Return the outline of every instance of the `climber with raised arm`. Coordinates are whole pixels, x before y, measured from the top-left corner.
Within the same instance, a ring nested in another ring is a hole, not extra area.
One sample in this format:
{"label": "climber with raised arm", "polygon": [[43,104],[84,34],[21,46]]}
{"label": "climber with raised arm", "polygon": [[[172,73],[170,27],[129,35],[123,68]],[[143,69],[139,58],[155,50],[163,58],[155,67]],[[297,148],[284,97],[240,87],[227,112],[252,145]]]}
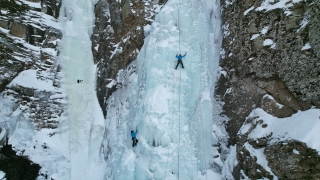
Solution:
{"label": "climber with raised arm", "polygon": [[137,135],[138,131],[137,129],[135,133],[132,129],[131,131],[131,132],[132,142],[133,140],[132,146],[135,147],[137,145],[138,141],[136,138],[136,133]]}
{"label": "climber with raised arm", "polygon": [[184,66],[182,62],[182,58],[186,56],[187,53],[184,53],[186,54],[182,56],[181,54],[178,55],[177,53],[176,57],[178,60],[177,64],[175,68],[176,70],[177,68],[180,63],[183,69],[184,67]]}

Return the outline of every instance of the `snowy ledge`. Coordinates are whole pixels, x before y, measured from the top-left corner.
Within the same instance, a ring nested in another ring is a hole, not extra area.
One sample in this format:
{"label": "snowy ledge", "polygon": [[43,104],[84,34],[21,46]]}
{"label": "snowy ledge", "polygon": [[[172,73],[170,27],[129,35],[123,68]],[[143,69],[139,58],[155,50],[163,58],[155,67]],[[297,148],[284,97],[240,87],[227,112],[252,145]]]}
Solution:
{"label": "snowy ledge", "polygon": [[24,70],[26,71],[22,71],[8,86],[9,87],[15,86],[17,85],[22,86],[27,88],[31,88],[39,90],[54,91],[56,91],[56,88],[51,84],[53,84],[52,81],[48,80],[49,81],[43,81],[39,79],[37,79],[36,75],[37,71],[35,70]]}
{"label": "snowy ledge", "polygon": [[[270,143],[273,144],[281,141],[294,139],[306,143],[309,148],[315,149],[320,156],[320,142],[318,139],[320,136],[320,109],[310,109],[306,111],[299,111],[295,114],[290,117],[284,118],[278,118],[269,114],[263,110],[259,108],[252,111],[249,117],[259,116],[259,120],[263,120],[263,123],[259,124],[249,133],[248,138],[253,139],[257,139],[265,137],[272,134]],[[250,123],[243,125],[239,131],[239,134],[244,134],[248,132],[251,126]],[[265,124],[267,125],[265,128]]]}

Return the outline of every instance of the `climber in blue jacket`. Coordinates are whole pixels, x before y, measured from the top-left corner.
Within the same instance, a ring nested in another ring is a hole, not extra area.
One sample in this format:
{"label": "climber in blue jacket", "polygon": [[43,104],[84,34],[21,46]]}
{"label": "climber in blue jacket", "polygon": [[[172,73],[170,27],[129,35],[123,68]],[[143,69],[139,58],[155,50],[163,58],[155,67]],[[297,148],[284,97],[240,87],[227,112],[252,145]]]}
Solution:
{"label": "climber in blue jacket", "polygon": [[180,64],[181,64],[183,69],[184,67],[184,66],[182,62],[182,58],[186,56],[187,53],[184,53],[186,54],[182,56],[181,54],[178,55],[177,53],[176,58],[178,58],[178,62],[175,68],[176,70],[178,66]]}
{"label": "climber in blue jacket", "polygon": [[131,132],[132,142],[133,140],[132,146],[135,147],[137,145],[138,141],[136,138],[136,133],[137,135],[138,131],[137,129],[135,133],[132,129],[131,131]]}

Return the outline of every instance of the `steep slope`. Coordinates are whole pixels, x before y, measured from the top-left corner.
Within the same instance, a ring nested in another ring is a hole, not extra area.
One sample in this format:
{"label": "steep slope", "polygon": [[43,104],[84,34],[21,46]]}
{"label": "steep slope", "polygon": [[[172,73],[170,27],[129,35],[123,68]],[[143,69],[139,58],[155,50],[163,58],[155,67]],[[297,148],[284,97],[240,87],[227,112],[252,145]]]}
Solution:
{"label": "steep slope", "polygon": [[70,0],[62,2],[62,11],[60,18],[64,35],[62,39],[61,46],[62,47],[60,56],[63,66],[62,71],[65,75],[65,81],[64,85],[68,99],[67,118],[68,123],[62,124],[63,128],[68,127],[68,131],[64,134],[69,140],[69,157],[71,171],[70,175],[70,179],[103,179],[104,172],[101,161],[100,152],[99,150],[101,146],[104,132],[104,120],[102,112],[97,99],[95,88],[95,79],[96,75],[91,48],[91,37],[94,18],[93,8],[95,1],[80,0],[71,1]]}
{"label": "steep slope", "polygon": [[[295,179],[319,179],[319,168],[313,168],[320,166],[319,159],[320,146],[317,139],[320,135],[319,129],[319,102],[320,98],[319,53],[319,1],[299,0],[280,0],[242,1],[226,0],[221,2],[224,34],[220,64],[225,74],[220,77],[216,92],[217,97],[225,102],[223,107],[225,115],[231,118],[227,126],[227,130],[230,136],[229,143],[236,146],[238,164],[233,171],[234,179],[260,179],[264,178]],[[314,161],[308,165],[310,156]]]}
{"label": "steep slope", "polygon": [[[33,179],[36,177],[43,178],[49,174],[51,175],[59,171],[56,167],[60,165],[63,169],[63,158],[60,153],[57,153],[53,150],[55,146],[51,141],[57,137],[52,137],[57,131],[58,125],[64,112],[64,96],[60,87],[60,69],[59,65],[56,61],[56,57],[58,53],[58,46],[61,36],[60,27],[55,15],[59,14],[60,4],[58,0],[53,3],[46,1],[31,2],[26,0],[19,1],[10,1],[14,5],[7,6],[2,4],[10,2],[8,1],[1,1],[0,14],[0,89],[1,92],[0,99],[0,147],[4,145],[3,154],[6,158],[1,161],[1,175],[8,179],[14,178]],[[32,167],[32,163],[37,167],[35,171],[28,171]],[[14,151],[8,150],[11,146]],[[50,8],[45,6],[50,4]],[[61,158],[61,162],[56,160]]]}
{"label": "steep slope", "polygon": [[[225,119],[219,116],[219,104],[213,99],[214,83],[218,74],[218,65],[221,39],[219,13],[219,5],[209,1],[200,2],[200,1],[190,0],[186,1],[168,1],[157,15],[152,25],[145,27],[147,36],[136,62],[132,63],[126,70],[119,72],[117,80],[110,83],[108,87],[118,84],[118,88],[107,101],[107,140],[104,146],[107,153],[108,171],[108,179],[173,179],[177,178],[184,179],[193,179],[197,177],[201,179],[221,178],[221,171],[224,158],[223,155],[227,149],[225,145],[227,138],[221,125]],[[185,69],[174,70],[175,63],[175,56],[177,52],[182,53],[188,52],[184,60]],[[139,129],[138,137],[139,142],[137,147],[132,148],[131,143],[130,130]]]}

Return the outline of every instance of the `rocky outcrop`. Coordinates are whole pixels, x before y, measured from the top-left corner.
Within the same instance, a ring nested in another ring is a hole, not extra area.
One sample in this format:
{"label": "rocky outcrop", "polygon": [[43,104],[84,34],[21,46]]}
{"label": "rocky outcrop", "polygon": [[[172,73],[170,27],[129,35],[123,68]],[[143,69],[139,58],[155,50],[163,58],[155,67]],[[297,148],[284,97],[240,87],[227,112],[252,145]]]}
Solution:
{"label": "rocky outcrop", "polygon": [[[12,6],[0,6],[0,27],[2,28],[0,32],[0,81],[1,105],[2,109],[0,110],[3,116],[8,117],[15,112],[20,112],[22,116],[33,124],[35,129],[50,128],[57,128],[59,118],[64,111],[63,97],[58,91],[52,92],[14,85],[8,86],[13,79],[18,76],[20,72],[31,69],[36,71],[36,78],[44,81],[51,82],[53,86],[60,87],[59,73],[60,69],[59,65],[55,62],[58,51],[58,45],[62,35],[60,31],[52,27],[49,27],[44,20],[43,16],[49,17],[42,13],[54,16],[50,20],[58,17],[61,1],[59,0],[30,0],[35,7],[27,7],[25,11],[20,11],[20,6],[26,7],[21,1],[9,1],[11,2],[19,2]],[[9,133],[12,129],[7,129],[6,123],[15,123],[14,122],[5,122],[0,124],[0,146],[3,147],[0,153],[0,170],[5,172],[5,179],[36,179],[39,175],[40,166],[29,161],[27,157],[17,155],[10,145],[6,144]],[[10,2],[8,1],[1,1],[1,3]]]}
{"label": "rocky outcrop", "polygon": [[51,16],[57,19],[59,17],[61,4],[61,0],[31,0],[34,2],[41,2],[41,12],[42,12]]}
{"label": "rocky outcrop", "polygon": [[[27,180],[32,180],[37,179],[39,171],[41,167],[37,164],[30,162],[27,157],[21,156],[16,155],[16,152],[13,150],[11,145],[5,145],[0,151],[0,169],[5,172],[5,179],[11,180],[16,180],[20,179]],[[44,174],[43,179],[45,176]]]}
{"label": "rocky outcrop", "polygon": [[[234,177],[238,180],[242,175],[253,179],[265,177],[269,179],[274,175],[260,167],[244,146],[244,142],[251,142],[251,146],[258,148],[265,148],[265,153],[273,173],[280,178],[292,178],[287,174],[277,173],[276,168],[272,163],[276,156],[280,161],[287,162],[288,155],[281,154],[283,149],[274,144],[270,145],[268,139],[254,140],[260,143],[255,143],[246,136],[238,136],[237,133],[251,111],[255,108],[261,108],[270,114],[280,118],[288,117],[300,110],[306,110],[312,107],[320,108],[320,96],[319,45],[320,37],[318,31],[320,24],[318,18],[320,14],[320,1],[284,1],[253,1],[249,0],[231,1],[227,0],[221,2],[223,8],[222,12],[224,35],[222,46],[220,65],[223,71],[216,89],[216,96],[224,102],[224,114],[230,118],[227,126],[227,130],[230,136],[229,145],[237,144],[237,157],[239,164],[234,170]],[[298,161],[290,163],[306,172],[312,167],[305,168]],[[274,148],[272,157],[266,154],[270,149]],[[302,176],[313,179],[305,174]],[[278,153],[275,148],[281,149]],[[284,168],[291,167],[287,164]],[[299,174],[294,177],[302,177]]]}
{"label": "rocky outcrop", "polygon": [[[27,88],[19,86],[14,86],[10,88],[10,91],[3,93],[3,97],[10,99],[14,99],[16,107],[12,110],[14,111],[18,108],[24,115],[24,117],[31,121],[34,125],[36,129],[48,128],[50,129],[57,128],[59,122],[59,118],[64,111],[61,107],[63,105],[62,100],[63,102],[63,97],[58,94],[52,92],[36,90],[36,89]],[[58,97],[54,98],[51,96],[55,95]]]}
{"label": "rocky outcrop", "polygon": [[269,125],[257,116],[253,117],[247,118],[245,123],[251,125],[248,131],[243,134],[239,133],[237,137],[237,159],[238,163],[233,172],[234,179],[244,179],[248,178],[253,179],[264,179],[262,178],[273,179],[276,177],[279,179],[318,179],[320,176],[320,156],[316,150],[310,148],[304,143],[297,140],[289,139],[291,140],[279,140],[279,137],[273,137],[272,133],[263,137],[256,139],[249,138],[249,135],[258,125],[265,129]]}
{"label": "rocky outcrop", "polygon": [[[225,103],[224,107],[226,115],[231,118],[228,128],[232,138],[240,127],[248,113],[255,107],[262,107],[268,112],[279,117],[286,117],[300,110],[306,110],[313,106],[320,107],[320,89],[319,62],[319,48],[318,43],[320,38],[315,31],[320,25],[318,18],[319,14],[319,3],[312,3],[312,1],[302,1],[297,3],[289,2],[285,5],[285,10],[277,8],[272,9],[260,1],[245,1],[223,2],[224,36],[220,66],[228,73],[220,78],[217,90],[217,94]],[[275,103],[281,105],[276,107]],[[270,95],[266,99],[266,95]],[[236,143],[231,139],[232,143]]]}
{"label": "rocky outcrop", "polygon": [[157,1],[124,0],[123,1],[99,0],[95,7],[96,19],[94,31],[92,36],[94,60],[97,65],[98,70],[97,79],[97,94],[100,105],[102,108],[104,115],[106,115],[106,101],[111,94],[113,92],[117,89],[116,84],[112,86],[106,86],[115,78],[119,70],[126,68],[128,64],[135,60],[144,42],[144,26],[150,23],[154,17],[155,13],[155,5],[157,5]]}
{"label": "rocky outcrop", "polygon": [[[0,92],[2,92],[5,88],[21,71],[32,68],[39,68],[43,70],[46,69],[51,68],[53,64],[54,58],[57,54],[50,54],[44,49],[40,51],[40,56],[38,56],[34,49],[29,49],[22,43],[28,43],[35,46],[45,48],[52,48],[57,50],[58,43],[62,36],[61,32],[51,27],[47,27],[46,25],[41,22],[41,16],[38,14],[30,12],[20,12],[23,14],[10,14],[12,13],[4,14],[0,15],[0,27],[7,29],[10,34],[9,37],[6,33],[0,32],[1,39],[0,42],[0,57],[1,55],[0,64],[1,67],[0,72]],[[60,8],[60,5],[58,1],[54,1],[56,8]],[[36,8],[30,7],[27,9],[37,10]],[[16,38],[22,38],[22,41],[17,41]],[[43,3],[48,2],[43,0],[42,4],[44,7]],[[36,62],[39,60],[43,61],[39,63]],[[42,9],[38,9],[39,11]]]}
{"label": "rocky outcrop", "polygon": [[268,161],[268,165],[279,179],[320,179],[320,157],[317,152],[313,149],[308,148],[305,143],[293,140],[286,142],[281,142],[267,146],[264,151],[266,158]]}

